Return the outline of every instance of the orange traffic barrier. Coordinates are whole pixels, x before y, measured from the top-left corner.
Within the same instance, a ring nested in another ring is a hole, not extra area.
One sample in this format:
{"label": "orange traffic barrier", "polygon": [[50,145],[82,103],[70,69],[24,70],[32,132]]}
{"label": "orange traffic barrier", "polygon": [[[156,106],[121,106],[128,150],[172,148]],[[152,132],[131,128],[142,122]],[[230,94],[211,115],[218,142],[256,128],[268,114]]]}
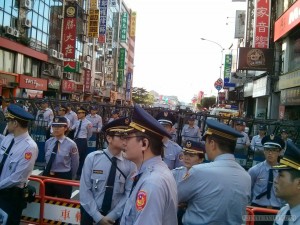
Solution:
{"label": "orange traffic barrier", "polygon": [[[255,222],[258,217],[259,216],[265,216],[265,220],[269,220],[268,221],[271,219],[274,220],[270,217],[267,216],[277,215],[275,214],[277,214],[279,210],[265,208],[259,207],[248,206],[247,208],[247,212],[246,225],[254,225]],[[257,214],[258,212],[259,214],[258,216]]]}

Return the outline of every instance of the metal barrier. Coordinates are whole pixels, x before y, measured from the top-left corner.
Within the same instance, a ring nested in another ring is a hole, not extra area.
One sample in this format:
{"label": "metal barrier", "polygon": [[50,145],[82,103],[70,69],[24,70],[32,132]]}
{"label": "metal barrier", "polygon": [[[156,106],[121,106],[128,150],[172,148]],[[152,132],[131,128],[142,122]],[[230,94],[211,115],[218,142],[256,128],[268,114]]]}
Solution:
{"label": "metal barrier", "polygon": [[259,216],[264,216],[265,214],[266,218],[264,218],[269,220],[271,218],[267,216],[273,215],[275,216],[278,212],[279,210],[264,208],[259,207],[247,206],[247,212],[246,225],[254,225],[256,219],[257,213],[262,213],[264,214],[259,214]]}

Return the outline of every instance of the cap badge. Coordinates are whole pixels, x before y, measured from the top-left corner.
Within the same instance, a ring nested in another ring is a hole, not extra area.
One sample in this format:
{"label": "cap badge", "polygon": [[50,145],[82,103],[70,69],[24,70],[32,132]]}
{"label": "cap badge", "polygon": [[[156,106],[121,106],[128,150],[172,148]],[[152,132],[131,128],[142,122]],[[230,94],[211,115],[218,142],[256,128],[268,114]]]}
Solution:
{"label": "cap badge", "polygon": [[270,134],[270,139],[273,140],[274,140],[274,136],[275,137],[273,133],[271,136]]}
{"label": "cap badge", "polygon": [[130,124],[129,123],[129,119],[127,117],[124,122],[125,122],[126,125]]}
{"label": "cap badge", "polygon": [[167,117],[168,116],[168,112],[164,112],[164,117]]}
{"label": "cap badge", "polygon": [[193,144],[189,141],[187,141],[186,146],[188,148],[190,148],[192,145]]}
{"label": "cap badge", "polygon": [[59,122],[59,118],[55,118],[55,121],[56,123]]}

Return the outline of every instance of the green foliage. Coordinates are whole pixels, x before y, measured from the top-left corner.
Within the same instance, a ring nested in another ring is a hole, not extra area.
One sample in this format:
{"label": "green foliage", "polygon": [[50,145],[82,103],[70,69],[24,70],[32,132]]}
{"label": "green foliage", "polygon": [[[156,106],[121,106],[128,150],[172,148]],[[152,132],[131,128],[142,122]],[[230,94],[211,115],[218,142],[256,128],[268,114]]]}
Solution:
{"label": "green foliage", "polygon": [[155,99],[153,95],[149,93],[146,89],[143,88],[133,87],[132,92],[132,99],[135,103],[140,104],[147,105],[151,105],[153,104]]}
{"label": "green foliage", "polygon": [[207,109],[213,105],[216,104],[216,97],[214,96],[210,96],[212,97],[204,97],[201,102],[201,106],[204,108],[208,108]]}

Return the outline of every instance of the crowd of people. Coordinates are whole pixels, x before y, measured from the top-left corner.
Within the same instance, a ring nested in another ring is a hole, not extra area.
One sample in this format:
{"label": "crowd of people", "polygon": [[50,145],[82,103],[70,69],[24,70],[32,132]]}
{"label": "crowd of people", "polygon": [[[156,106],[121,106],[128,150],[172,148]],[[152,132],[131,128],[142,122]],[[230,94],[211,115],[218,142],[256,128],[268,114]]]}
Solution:
{"label": "crowd of people", "polygon": [[[48,106],[46,101],[41,103],[42,108],[34,117],[23,108],[14,104],[8,104],[5,114],[7,121],[7,135],[4,135],[0,145],[0,216],[4,223],[11,225],[19,224],[23,208],[26,208],[27,200],[24,195],[28,178],[31,174],[38,154],[38,147],[28,132],[28,123],[33,120],[40,126],[46,126],[49,136],[45,144],[45,169],[42,175],[56,178],[80,180],[80,200],[81,224],[116,225],[175,225],[226,224],[230,225],[243,224],[246,218],[246,206],[281,209],[276,217],[270,219],[269,215],[257,215],[255,224],[300,225],[300,151],[287,136],[287,130],[281,130],[282,137],[268,134],[265,126],[259,126],[259,134],[250,139],[244,129],[245,125],[243,121],[236,121],[232,127],[212,119],[206,120],[206,128],[203,134],[195,123],[195,118],[191,116],[181,132],[182,144],[178,145],[174,140],[176,122],[171,114],[165,111],[154,117],[136,104],[131,117],[120,116],[118,109],[112,112],[113,117],[104,125],[95,108],[87,109],[80,106],[75,113],[68,104],[60,106],[57,117]],[[262,153],[265,158],[247,171],[236,161],[234,153],[249,150]],[[48,183],[46,187],[46,195],[70,199],[73,188],[63,185],[55,185]],[[105,134],[106,148],[89,153],[87,151],[87,139],[101,131]]]}

